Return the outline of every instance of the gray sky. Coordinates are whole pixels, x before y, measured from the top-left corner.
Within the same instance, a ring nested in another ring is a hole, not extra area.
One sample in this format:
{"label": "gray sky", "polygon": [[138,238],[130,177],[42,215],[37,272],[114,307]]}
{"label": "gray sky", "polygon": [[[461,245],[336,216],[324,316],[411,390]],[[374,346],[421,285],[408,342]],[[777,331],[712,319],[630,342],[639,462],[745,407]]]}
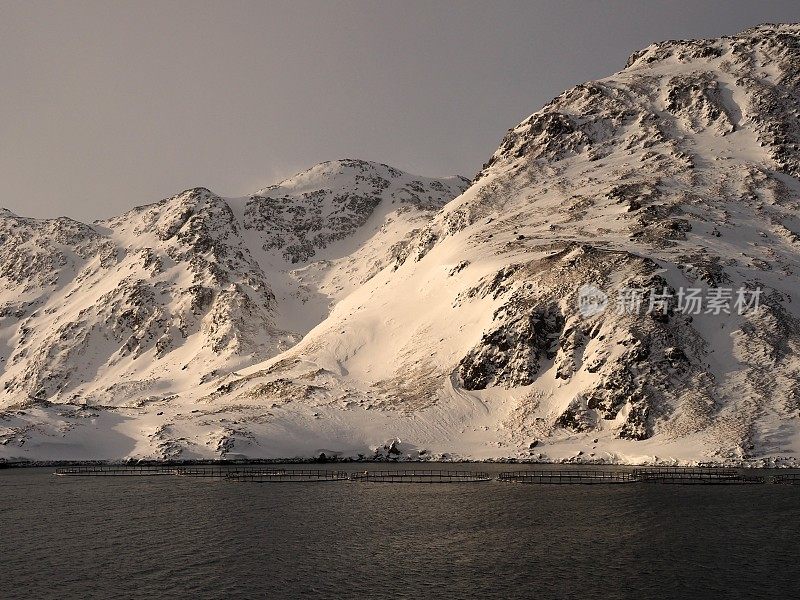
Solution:
{"label": "gray sky", "polygon": [[657,40],[731,34],[761,22],[800,21],[800,2],[699,2],[443,1],[211,2],[171,0],[118,2],[0,0],[0,204],[22,215],[42,217],[65,215],[89,221],[166,197],[188,187],[206,186],[225,196],[243,195],[323,160],[350,157],[380,161],[420,175],[462,174],[471,177],[494,151],[503,133],[569,86],[621,70],[629,54]]}

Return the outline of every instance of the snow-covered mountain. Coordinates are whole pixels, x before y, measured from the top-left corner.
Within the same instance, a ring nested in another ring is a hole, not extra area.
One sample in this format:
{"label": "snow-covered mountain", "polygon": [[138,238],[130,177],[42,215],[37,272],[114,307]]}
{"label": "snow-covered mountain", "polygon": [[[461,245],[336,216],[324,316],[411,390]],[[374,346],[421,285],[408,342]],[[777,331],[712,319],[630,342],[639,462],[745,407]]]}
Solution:
{"label": "snow-covered mountain", "polygon": [[[53,414],[67,416],[101,408],[136,409],[131,415],[146,414],[227,373],[283,352],[326,316],[335,302],[395,259],[411,234],[427,225],[433,213],[466,188],[469,181],[459,177],[436,179],[413,176],[385,165],[355,160],[326,162],[246,198],[222,198],[202,187],[89,226],[69,219],[39,220],[19,217],[5,209],[0,215],[0,393],[0,452],[14,456],[36,446],[56,445],[44,455],[59,457],[62,444],[48,430]],[[66,444],[94,446],[81,427]],[[67,421],[56,424],[58,438],[75,426]],[[40,442],[33,432],[45,432]]]}
{"label": "snow-covered mountain", "polygon": [[[90,227],[65,220],[37,222],[1,214],[3,294],[0,358],[5,363],[0,457],[279,457],[325,455],[626,461],[796,462],[800,456],[800,312],[797,301],[800,236],[800,25],[764,25],[723,39],[661,42],[634,54],[620,73],[570,89],[512,129],[463,195],[436,209],[460,191],[458,180],[422,180],[368,162],[324,164],[248,199],[225,200],[199,189]],[[726,308],[689,313],[678,305],[684,290],[698,288],[708,299],[733,294]],[[614,303],[632,293],[662,301],[651,311],[616,311]],[[593,313],[578,310],[581,289],[608,294],[609,307]],[[734,310],[737,291],[761,293],[759,310]],[[349,174],[341,190],[331,182],[340,168]]]}

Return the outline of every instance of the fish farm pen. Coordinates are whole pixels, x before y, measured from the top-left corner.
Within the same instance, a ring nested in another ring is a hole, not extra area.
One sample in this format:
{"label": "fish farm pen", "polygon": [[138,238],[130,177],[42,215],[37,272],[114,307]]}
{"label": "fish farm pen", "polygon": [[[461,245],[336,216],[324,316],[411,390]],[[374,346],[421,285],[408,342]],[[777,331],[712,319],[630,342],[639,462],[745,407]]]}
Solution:
{"label": "fish farm pen", "polygon": [[503,472],[499,474],[498,479],[504,482],[535,484],[601,484],[632,483],[638,481],[631,472],[619,471],[575,470],[537,470],[535,471],[523,471]]}
{"label": "fish farm pen", "polygon": [[311,482],[344,481],[348,480],[351,474],[346,472],[329,470],[291,469],[233,469],[224,474],[225,479],[241,482],[268,483],[291,482]]}
{"label": "fish farm pen", "polygon": [[397,483],[462,483],[491,481],[492,477],[488,472],[468,471],[433,470],[384,470],[382,471],[364,471],[360,473],[353,473],[353,479],[364,482]]}
{"label": "fish farm pen", "polygon": [[56,469],[55,474],[61,476],[159,476],[174,475],[178,474],[178,469],[172,467],[148,465],[115,465],[111,466],[101,465],[83,465],[79,466],[64,467]]}
{"label": "fish farm pen", "polygon": [[758,475],[744,474],[735,469],[711,468],[654,468],[652,469],[635,469],[632,473],[637,481],[661,483],[686,484],[748,484],[765,483],[765,477]]}
{"label": "fish farm pen", "polygon": [[466,483],[496,481],[507,483],[570,485],[580,484],[615,484],[648,483],[687,485],[729,485],[773,483],[777,484],[800,485],[800,472],[764,474],[743,469],[700,467],[655,467],[628,469],[531,469],[494,473],[472,470],[426,469],[338,470],[331,469],[271,468],[262,465],[214,464],[185,466],[169,465],[83,465],[58,468],[54,473],[59,476],[110,477],[141,477],[164,476],[212,478],[238,482],[266,483],[297,482],[429,483]]}
{"label": "fish farm pen", "polygon": [[778,484],[800,485],[800,473],[790,473],[784,474],[777,475],[772,478],[772,482]]}

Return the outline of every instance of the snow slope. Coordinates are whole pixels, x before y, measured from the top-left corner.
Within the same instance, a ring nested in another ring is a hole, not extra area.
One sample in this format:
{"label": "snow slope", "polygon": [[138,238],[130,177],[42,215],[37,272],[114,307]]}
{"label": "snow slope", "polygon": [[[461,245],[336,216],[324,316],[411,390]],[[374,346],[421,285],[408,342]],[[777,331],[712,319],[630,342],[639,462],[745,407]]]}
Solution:
{"label": "snow slope", "polygon": [[[205,245],[171,259],[169,238],[151,244],[165,255],[165,272],[199,255],[206,261],[169,275],[190,307],[192,284],[232,292],[206,328],[185,317],[199,331],[164,368],[164,394],[144,403],[138,390],[119,408],[98,410],[95,378],[89,389],[51,385],[38,400],[20,403],[18,387],[6,393],[19,409],[4,412],[6,436],[0,457],[157,458],[358,456],[687,463],[795,464],[800,453],[800,315],[797,308],[800,187],[800,25],[765,25],[721,39],[661,42],[634,54],[622,72],[569,89],[509,132],[468,189],[434,214],[435,205],[411,200],[412,218],[395,216],[391,203],[349,202],[314,195],[315,168],[249,200],[223,202],[233,215],[218,245],[237,261],[209,261]],[[682,314],[672,297],[662,309],[646,314],[619,314],[614,309],[586,317],[578,311],[578,290],[591,283],[616,298],[625,290],[675,294],[682,288],[763,290],[760,309],[742,314]],[[139,237],[133,216],[123,216],[124,225],[48,224],[47,247],[60,248],[59,273],[107,256],[124,244],[107,240]],[[12,305],[13,318],[0,324],[6,362],[29,335],[27,324],[62,314],[62,300],[49,312],[39,305]],[[251,333],[254,313],[230,316],[242,302],[245,293],[254,306],[277,304]],[[22,387],[28,379],[20,374],[41,354],[30,354],[4,373],[3,380]],[[151,352],[136,377],[152,377],[154,349],[138,336],[130,352]],[[188,362],[216,339],[228,350],[208,362]],[[32,250],[24,259],[3,259],[13,278],[22,264],[49,264]],[[178,209],[158,212],[155,229],[169,234]],[[101,278],[107,287],[98,311],[115,301],[120,283]],[[47,284],[68,293],[76,279],[44,275]],[[47,355],[54,365],[75,346],[66,342]],[[183,380],[177,365],[188,364],[194,380]],[[155,304],[148,300],[139,307],[146,322]],[[120,367],[113,379],[125,385],[130,379]]]}

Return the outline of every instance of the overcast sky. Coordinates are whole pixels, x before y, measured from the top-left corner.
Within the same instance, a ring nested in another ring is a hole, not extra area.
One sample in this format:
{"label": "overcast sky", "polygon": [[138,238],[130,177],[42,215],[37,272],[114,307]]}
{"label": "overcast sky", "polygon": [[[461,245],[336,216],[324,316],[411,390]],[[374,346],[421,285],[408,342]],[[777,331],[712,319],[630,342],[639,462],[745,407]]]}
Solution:
{"label": "overcast sky", "polygon": [[658,40],[731,34],[761,22],[800,21],[800,2],[689,2],[447,1],[203,2],[192,0],[112,2],[0,0],[0,204],[22,215],[39,217],[68,216],[89,221],[167,197],[188,187],[205,186],[225,196],[241,196],[319,162],[348,156],[383,162],[420,175],[473,175],[494,151],[503,133],[569,86],[618,71],[632,52]]}

